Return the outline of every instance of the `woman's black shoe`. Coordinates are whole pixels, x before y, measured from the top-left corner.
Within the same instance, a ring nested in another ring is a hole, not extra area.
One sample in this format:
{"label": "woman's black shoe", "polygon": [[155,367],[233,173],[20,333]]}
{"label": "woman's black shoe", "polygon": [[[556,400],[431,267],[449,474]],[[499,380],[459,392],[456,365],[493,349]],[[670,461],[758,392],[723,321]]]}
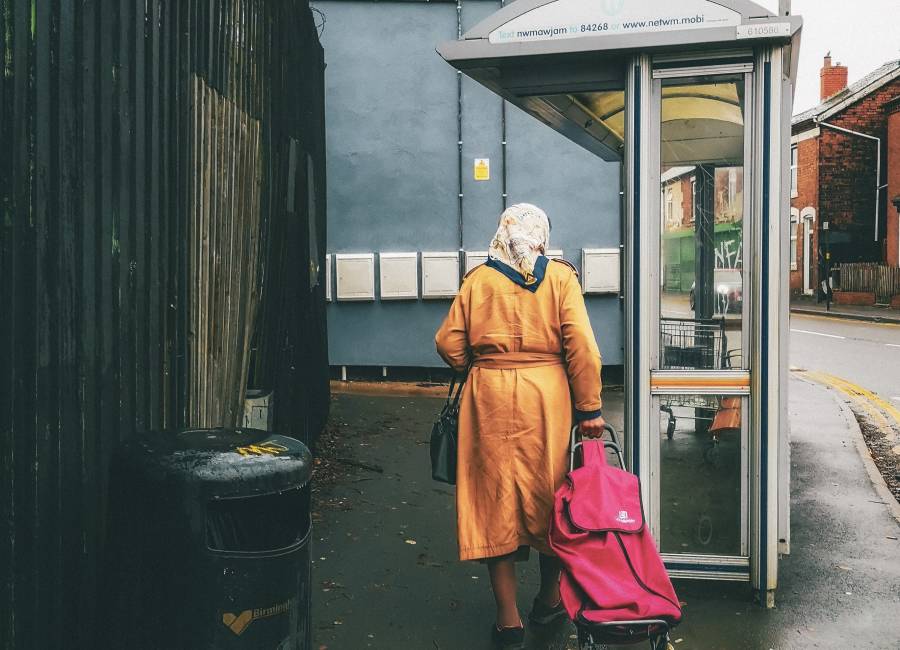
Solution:
{"label": "woman's black shoe", "polygon": [[550,607],[537,598],[534,601],[533,607],[528,617],[529,621],[534,625],[543,626],[549,625],[565,617],[567,613],[561,601],[558,602],[556,606]]}
{"label": "woman's black shoe", "polygon": [[525,634],[524,627],[502,628],[495,625],[492,628],[492,638],[494,646],[496,650],[524,650],[524,638]]}

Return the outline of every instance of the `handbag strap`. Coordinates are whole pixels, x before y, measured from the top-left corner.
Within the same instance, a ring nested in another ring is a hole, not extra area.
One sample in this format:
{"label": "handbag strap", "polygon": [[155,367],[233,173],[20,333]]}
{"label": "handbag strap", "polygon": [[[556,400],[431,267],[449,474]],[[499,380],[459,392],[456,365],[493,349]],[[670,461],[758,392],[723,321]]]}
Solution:
{"label": "handbag strap", "polygon": [[450,382],[446,406],[454,408],[458,406],[463,388],[465,384],[471,365],[467,369],[465,374],[460,377],[455,371]]}

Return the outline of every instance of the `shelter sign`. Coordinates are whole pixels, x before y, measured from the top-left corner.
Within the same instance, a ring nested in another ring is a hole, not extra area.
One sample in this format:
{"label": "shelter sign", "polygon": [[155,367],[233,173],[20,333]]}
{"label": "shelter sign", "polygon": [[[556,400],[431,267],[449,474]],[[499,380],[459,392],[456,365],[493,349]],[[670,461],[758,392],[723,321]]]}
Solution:
{"label": "shelter sign", "polygon": [[515,17],[489,34],[489,40],[492,44],[566,39],[595,36],[607,36],[674,31],[688,29],[734,27],[741,24],[741,17],[739,13],[708,0],[678,0],[668,3],[645,0],[556,0]]}
{"label": "shelter sign", "polygon": [[478,158],[474,160],[474,181],[486,181],[490,180],[490,160],[486,158]]}

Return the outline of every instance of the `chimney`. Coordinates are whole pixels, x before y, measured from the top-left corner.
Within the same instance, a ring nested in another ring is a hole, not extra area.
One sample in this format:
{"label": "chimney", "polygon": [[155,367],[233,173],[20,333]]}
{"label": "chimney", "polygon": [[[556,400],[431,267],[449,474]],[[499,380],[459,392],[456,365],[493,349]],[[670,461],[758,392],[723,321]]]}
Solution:
{"label": "chimney", "polygon": [[848,68],[837,63],[836,65],[832,65],[832,58],[829,51],[825,56],[823,66],[820,73],[820,97],[822,101],[826,100],[846,88],[848,81]]}

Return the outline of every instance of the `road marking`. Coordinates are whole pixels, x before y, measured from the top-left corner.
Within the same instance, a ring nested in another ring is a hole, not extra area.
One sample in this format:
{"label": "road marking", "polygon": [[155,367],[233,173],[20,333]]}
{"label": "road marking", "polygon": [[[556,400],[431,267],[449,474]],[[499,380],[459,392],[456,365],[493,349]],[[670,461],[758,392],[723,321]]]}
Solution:
{"label": "road marking", "polygon": [[790,331],[794,333],[800,333],[820,336],[837,339],[846,339],[846,337],[842,336],[811,331],[799,329],[791,329]]}
{"label": "road marking", "polygon": [[889,344],[885,344],[889,347],[900,348],[900,344],[893,344],[887,343]]}
{"label": "road marking", "polygon": [[816,371],[798,372],[821,384],[828,385],[844,393],[877,419],[891,418],[897,426],[900,426],[900,411],[894,405],[872,392],[847,380],[828,373]]}

